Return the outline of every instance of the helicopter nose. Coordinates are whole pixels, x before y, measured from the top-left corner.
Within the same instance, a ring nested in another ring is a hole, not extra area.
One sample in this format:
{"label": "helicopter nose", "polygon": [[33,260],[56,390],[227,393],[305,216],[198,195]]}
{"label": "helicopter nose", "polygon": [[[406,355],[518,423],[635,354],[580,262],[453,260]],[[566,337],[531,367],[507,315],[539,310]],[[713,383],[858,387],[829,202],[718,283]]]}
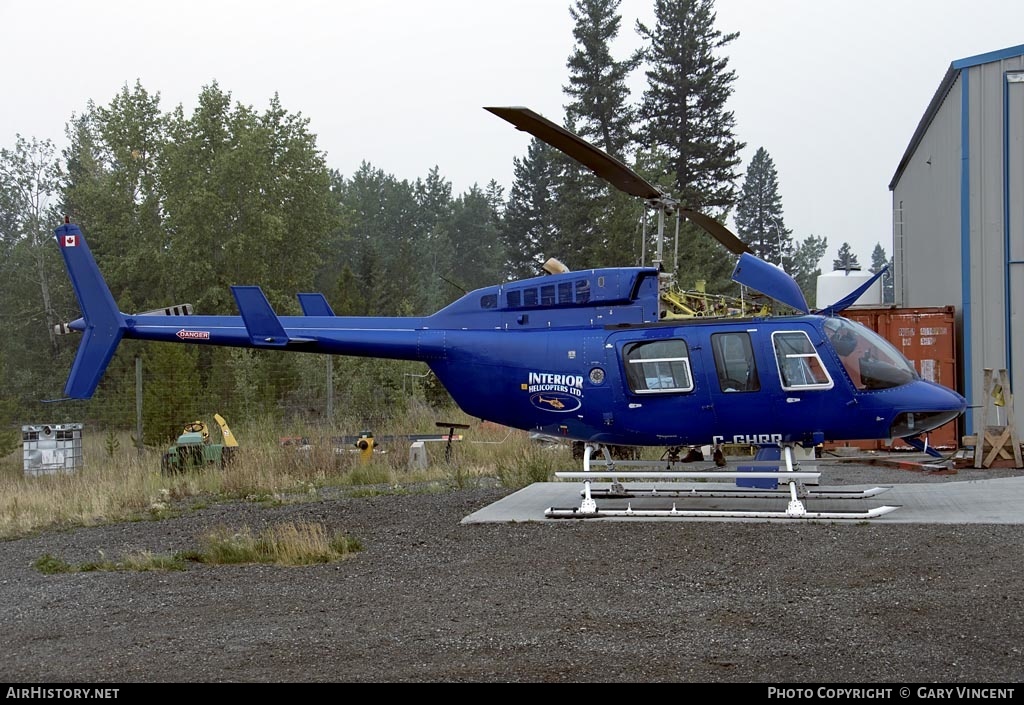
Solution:
{"label": "helicopter nose", "polygon": [[912,436],[932,430],[958,417],[967,407],[967,400],[955,391],[932,382],[922,381],[911,385],[913,389],[913,404],[907,404],[914,408],[897,414],[890,427],[890,437],[897,438]]}

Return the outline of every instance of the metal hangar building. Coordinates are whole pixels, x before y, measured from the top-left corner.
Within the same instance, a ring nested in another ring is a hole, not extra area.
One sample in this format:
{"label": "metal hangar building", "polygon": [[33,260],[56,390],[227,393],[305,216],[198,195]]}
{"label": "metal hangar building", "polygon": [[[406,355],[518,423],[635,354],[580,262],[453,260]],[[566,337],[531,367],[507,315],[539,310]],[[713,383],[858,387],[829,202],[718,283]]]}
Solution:
{"label": "metal hangar building", "polygon": [[[1024,44],[952,62],[922,117],[890,183],[893,200],[893,251],[895,304],[902,307],[954,305],[959,329],[960,390],[969,401],[965,421],[967,433],[977,431],[978,413],[988,401],[984,393],[984,368],[1005,369],[1013,390],[1024,391]],[[1014,419],[1018,437],[1023,436],[1022,413]]]}

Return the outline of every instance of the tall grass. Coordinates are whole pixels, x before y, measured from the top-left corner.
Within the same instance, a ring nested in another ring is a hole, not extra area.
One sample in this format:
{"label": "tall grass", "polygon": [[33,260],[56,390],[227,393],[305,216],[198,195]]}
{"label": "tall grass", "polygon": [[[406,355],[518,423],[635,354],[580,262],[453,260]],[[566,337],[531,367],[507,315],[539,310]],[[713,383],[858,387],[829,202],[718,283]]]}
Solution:
{"label": "tall grass", "polygon": [[270,563],[295,566],[331,562],[345,558],[362,548],[359,541],[339,532],[329,536],[326,529],[321,523],[281,523],[268,527],[257,534],[246,526],[238,530],[222,527],[204,537],[202,550],[196,555],[188,557],[205,563],[214,564]]}
{"label": "tall grass", "polygon": [[[401,418],[391,419],[372,429],[380,450],[366,463],[354,447],[335,447],[334,438],[366,431],[357,421],[342,422],[331,428],[282,427],[269,422],[250,423],[228,419],[240,447],[233,461],[223,468],[211,466],[171,475],[160,472],[160,457],[165,449],[135,449],[128,431],[121,434],[83,430],[84,467],[72,473],[30,477],[24,475],[21,448],[0,460],[0,538],[22,535],[46,528],[87,525],[124,520],[162,518],[201,502],[232,500],[285,502],[306,501],[319,497],[324,488],[398,488],[428,483],[436,488],[472,487],[485,480],[513,489],[550,478],[555,469],[575,467],[568,448],[543,449],[530,441],[527,433],[474,420],[455,410],[437,411],[424,405],[412,405]],[[409,471],[409,440],[384,441],[385,436],[448,433],[434,422],[440,421],[470,424],[461,441],[453,443],[451,462],[445,462],[445,442],[426,442],[429,463],[427,469]],[[311,442],[307,450],[281,446],[281,437],[304,436]],[[219,434],[213,432],[211,442],[220,442]]]}
{"label": "tall grass", "polygon": [[332,562],[344,559],[363,549],[360,541],[339,531],[329,535],[323,524],[306,522],[294,523],[289,522],[268,526],[256,534],[247,526],[236,529],[221,526],[202,537],[200,549],[165,555],[146,551],[130,554],[119,560],[107,559],[102,552],[99,560],[73,565],[51,554],[44,554],[33,563],[35,568],[45,574],[100,571],[185,571],[187,561],[217,565],[230,564],[271,563],[288,566],[308,565]]}

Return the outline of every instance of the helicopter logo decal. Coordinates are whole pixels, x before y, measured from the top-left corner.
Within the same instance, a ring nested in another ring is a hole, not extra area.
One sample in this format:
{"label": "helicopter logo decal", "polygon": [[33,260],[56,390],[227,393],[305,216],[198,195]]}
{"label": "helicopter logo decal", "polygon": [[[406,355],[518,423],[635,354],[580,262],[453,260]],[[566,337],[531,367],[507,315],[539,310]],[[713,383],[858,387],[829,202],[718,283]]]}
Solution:
{"label": "helicopter logo decal", "polygon": [[523,389],[531,394],[530,399],[532,405],[538,409],[563,413],[574,411],[580,408],[582,404],[582,397],[583,377],[579,375],[533,372],[529,372],[528,384],[521,385]]}
{"label": "helicopter logo decal", "polygon": [[536,408],[551,411],[565,413],[577,410],[581,407],[581,399],[560,393],[548,393],[550,394],[537,393],[530,396],[531,402]]}

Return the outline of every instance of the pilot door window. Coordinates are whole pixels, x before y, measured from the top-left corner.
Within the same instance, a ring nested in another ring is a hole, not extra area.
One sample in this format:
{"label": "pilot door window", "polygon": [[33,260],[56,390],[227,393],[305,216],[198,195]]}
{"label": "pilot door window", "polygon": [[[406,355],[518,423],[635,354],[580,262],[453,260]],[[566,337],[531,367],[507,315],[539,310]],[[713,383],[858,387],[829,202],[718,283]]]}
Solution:
{"label": "pilot door window", "polygon": [[715,334],[711,336],[713,352],[720,388],[724,392],[754,392],[760,390],[760,383],[749,335],[746,331]]}
{"label": "pilot door window", "polygon": [[688,392],[694,390],[687,346],[683,340],[662,340],[627,344],[623,350],[627,381],[631,391],[638,394],[650,394]]}
{"label": "pilot door window", "polygon": [[830,377],[807,334],[802,331],[773,332],[772,338],[777,360],[783,390],[791,391],[813,389],[828,389],[834,386]]}

